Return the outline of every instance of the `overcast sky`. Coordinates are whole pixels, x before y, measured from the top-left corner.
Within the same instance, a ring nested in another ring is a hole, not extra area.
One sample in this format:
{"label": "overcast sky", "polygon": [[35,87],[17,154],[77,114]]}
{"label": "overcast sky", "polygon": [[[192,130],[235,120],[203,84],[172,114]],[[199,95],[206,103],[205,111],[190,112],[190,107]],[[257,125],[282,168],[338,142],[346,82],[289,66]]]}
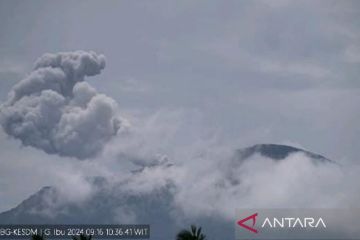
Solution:
{"label": "overcast sky", "polygon": [[[89,84],[117,101],[121,113],[129,118],[150,116],[159,112],[180,112],[189,128],[200,126],[210,132],[216,132],[224,142],[236,142],[240,148],[257,143],[284,143],[301,147],[339,161],[358,161],[360,137],[360,1],[288,1],[284,0],[264,1],[55,1],[0,1],[0,100],[5,101],[12,86],[30,72],[36,59],[45,53],[80,50],[92,50],[106,56],[106,67],[101,75],[89,78]],[[20,142],[8,138],[5,133],[0,132],[0,210],[7,209],[44,184],[42,180],[24,176],[32,185],[20,187],[15,192],[10,186],[21,184],[11,175],[25,165],[17,160],[25,157],[43,163],[57,157],[48,156],[38,150],[20,147]]]}

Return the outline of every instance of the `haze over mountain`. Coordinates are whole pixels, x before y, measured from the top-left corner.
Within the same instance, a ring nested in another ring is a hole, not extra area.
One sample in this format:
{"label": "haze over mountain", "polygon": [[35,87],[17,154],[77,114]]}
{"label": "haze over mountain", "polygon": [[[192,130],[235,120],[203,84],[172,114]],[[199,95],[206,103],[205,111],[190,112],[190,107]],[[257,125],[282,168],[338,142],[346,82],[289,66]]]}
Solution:
{"label": "haze over mountain", "polygon": [[[285,0],[223,1],[48,1],[0,1],[0,52],[0,223],[150,223],[152,239],[174,239],[177,231],[194,223],[201,226],[209,239],[233,239],[235,211],[242,208],[360,208],[360,165],[359,161],[360,123],[360,27],[360,1],[291,1]],[[270,143],[290,143],[303,149]],[[326,154],[330,159],[312,152]]]}
{"label": "haze over mountain", "polygon": [[[140,193],[130,190],[126,187],[127,181],[115,184],[111,184],[105,177],[95,177],[88,180],[94,189],[92,195],[84,201],[77,202],[63,200],[67,197],[63,195],[54,187],[46,186],[11,210],[4,212],[0,214],[0,223],[4,224],[11,223],[60,223],[73,224],[80,223],[84,224],[88,223],[99,224],[112,223],[125,224],[136,223],[151,224],[151,235],[152,239],[171,239],[180,227],[193,223],[200,224],[213,239],[221,237],[224,239],[229,239],[233,238],[233,223],[227,219],[218,216],[211,213],[194,217],[188,217],[176,206],[175,199],[177,188],[175,182],[170,181],[164,185],[147,193]],[[310,158],[314,163],[320,163],[324,164],[332,161],[320,155],[307,151],[289,146],[272,144],[259,144],[251,147],[237,150],[233,159],[229,162],[231,166],[228,167],[238,169],[239,165],[258,155],[274,161],[278,162],[293,154],[303,154]],[[135,178],[147,171],[165,171],[177,167],[166,162],[156,164],[147,165],[132,173]],[[230,179],[235,177],[230,175],[228,176],[232,186],[241,186],[241,182]],[[220,188],[225,188],[225,186],[220,185]]]}

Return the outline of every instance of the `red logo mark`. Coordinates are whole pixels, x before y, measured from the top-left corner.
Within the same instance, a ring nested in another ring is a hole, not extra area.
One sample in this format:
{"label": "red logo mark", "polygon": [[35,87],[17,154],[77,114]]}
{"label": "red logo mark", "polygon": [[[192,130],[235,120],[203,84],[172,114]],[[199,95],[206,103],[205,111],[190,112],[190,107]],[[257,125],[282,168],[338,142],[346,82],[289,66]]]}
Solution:
{"label": "red logo mark", "polygon": [[[259,232],[254,228],[253,228],[256,223],[256,218],[258,214],[259,213],[256,213],[243,219],[238,221],[237,224],[242,227],[252,232],[257,233]],[[245,224],[244,223],[249,220],[252,219],[253,221],[252,220],[252,225],[251,227]]]}

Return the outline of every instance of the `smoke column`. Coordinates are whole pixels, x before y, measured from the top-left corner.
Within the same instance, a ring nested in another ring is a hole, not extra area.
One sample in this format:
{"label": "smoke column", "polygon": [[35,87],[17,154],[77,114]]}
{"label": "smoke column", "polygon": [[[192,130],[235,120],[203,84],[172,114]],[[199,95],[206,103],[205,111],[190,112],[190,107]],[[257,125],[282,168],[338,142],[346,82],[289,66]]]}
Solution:
{"label": "smoke column", "polygon": [[117,132],[121,125],[121,121],[115,116],[117,107],[115,101],[109,97],[99,93],[85,81],[85,77],[99,74],[105,67],[105,57],[94,52],[76,51],[53,54],[45,54],[36,61],[33,71],[15,85],[10,92],[7,100],[0,106],[0,123],[7,134],[21,141],[23,145],[38,148],[50,154],[55,154],[82,159],[94,157]]}

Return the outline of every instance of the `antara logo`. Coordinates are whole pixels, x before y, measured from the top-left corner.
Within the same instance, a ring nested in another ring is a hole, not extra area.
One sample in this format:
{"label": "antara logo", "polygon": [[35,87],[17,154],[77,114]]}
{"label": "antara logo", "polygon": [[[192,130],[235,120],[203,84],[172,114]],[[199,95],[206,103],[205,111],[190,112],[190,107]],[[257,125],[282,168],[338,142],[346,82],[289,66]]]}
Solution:
{"label": "antara logo", "polygon": [[[256,222],[256,218],[258,215],[258,213],[256,213],[243,219],[238,221],[237,224],[242,227],[252,232],[257,233],[258,233],[258,230],[254,228],[253,227],[255,226]],[[249,225],[243,224],[246,222],[250,220],[251,218],[252,220],[252,227],[248,226]]]}
{"label": "antara logo", "polygon": [[266,226],[273,228],[279,227],[280,228],[294,228],[298,227],[305,228],[309,227],[312,228],[316,228],[321,227],[326,228],[326,225],[324,221],[321,217],[317,219],[311,217],[299,218],[290,217],[287,217],[283,218],[273,218],[272,221],[268,218],[265,219],[261,227],[263,228]]}
{"label": "antara logo", "polygon": [[[261,228],[299,228],[297,227],[304,228],[316,228],[321,227],[326,228],[326,225],[324,221],[321,217],[317,219],[310,217],[301,218],[297,217],[287,217],[277,218],[275,217],[271,219],[267,216],[261,225],[260,224]],[[255,228],[256,220],[258,213],[249,216],[245,218],[238,221],[237,222],[238,225],[254,233],[258,233],[258,230]],[[251,220],[252,220],[252,222],[251,226],[245,223]]]}

